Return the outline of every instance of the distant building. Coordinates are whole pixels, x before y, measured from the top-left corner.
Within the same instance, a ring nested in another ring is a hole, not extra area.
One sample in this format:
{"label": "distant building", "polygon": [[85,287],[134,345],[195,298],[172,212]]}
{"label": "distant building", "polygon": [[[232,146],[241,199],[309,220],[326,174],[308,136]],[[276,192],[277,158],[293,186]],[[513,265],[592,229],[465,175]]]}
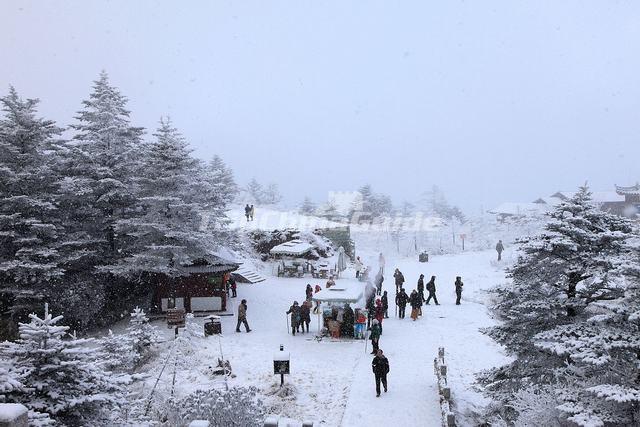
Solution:
{"label": "distant building", "polygon": [[[632,218],[637,218],[640,211],[640,184],[628,187],[615,186],[615,191],[597,191],[591,192],[594,204],[604,211],[610,212],[615,214]],[[548,197],[541,197],[530,203],[514,202],[506,202],[487,212],[497,216],[498,220],[503,221],[508,218],[535,217],[543,214],[551,210],[560,203],[570,200],[577,192],[559,191]]]}

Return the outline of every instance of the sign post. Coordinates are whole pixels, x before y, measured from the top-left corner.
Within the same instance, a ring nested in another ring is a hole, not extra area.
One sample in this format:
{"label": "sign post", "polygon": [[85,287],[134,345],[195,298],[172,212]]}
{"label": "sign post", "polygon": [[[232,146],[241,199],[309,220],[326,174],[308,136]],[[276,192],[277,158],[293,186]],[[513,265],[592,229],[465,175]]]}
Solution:
{"label": "sign post", "polygon": [[464,252],[465,246],[465,242],[466,234],[460,234],[460,236],[462,243],[462,249]]}
{"label": "sign post", "polygon": [[281,388],[284,384],[284,374],[290,374],[290,354],[284,352],[284,346],[280,344],[280,351],[274,354],[274,374],[277,375],[279,374],[281,377]]}

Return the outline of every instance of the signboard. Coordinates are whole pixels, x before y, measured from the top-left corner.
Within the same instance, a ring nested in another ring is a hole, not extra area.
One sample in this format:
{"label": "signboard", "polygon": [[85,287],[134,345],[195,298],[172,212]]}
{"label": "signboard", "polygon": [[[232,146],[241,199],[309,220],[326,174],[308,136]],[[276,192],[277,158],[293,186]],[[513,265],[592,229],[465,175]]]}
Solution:
{"label": "signboard", "polygon": [[274,374],[290,374],[290,361],[288,360],[274,360]]}

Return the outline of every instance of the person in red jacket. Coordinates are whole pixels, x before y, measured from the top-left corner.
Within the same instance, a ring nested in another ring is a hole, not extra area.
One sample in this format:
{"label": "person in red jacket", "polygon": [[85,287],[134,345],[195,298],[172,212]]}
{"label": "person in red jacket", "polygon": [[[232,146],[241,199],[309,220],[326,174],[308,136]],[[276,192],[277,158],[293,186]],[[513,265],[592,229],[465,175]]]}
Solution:
{"label": "person in red jacket", "polygon": [[380,327],[380,331],[382,334],[382,323],[384,316],[384,309],[382,303],[383,302],[379,299],[376,300],[375,314],[374,316],[378,321]]}

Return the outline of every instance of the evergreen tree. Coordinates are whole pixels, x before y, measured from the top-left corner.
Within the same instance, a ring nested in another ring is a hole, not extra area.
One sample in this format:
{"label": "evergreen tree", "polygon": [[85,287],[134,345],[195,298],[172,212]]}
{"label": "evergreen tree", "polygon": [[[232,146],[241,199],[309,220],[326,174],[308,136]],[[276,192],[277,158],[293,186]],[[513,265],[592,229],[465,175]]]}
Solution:
{"label": "evergreen tree", "polygon": [[238,189],[233,176],[233,171],[227,167],[222,158],[216,155],[207,163],[208,178],[211,182],[213,187],[211,191],[219,198],[218,204],[223,204],[225,207],[233,201],[238,191]]}
{"label": "evergreen tree", "polygon": [[259,184],[255,178],[252,178],[250,182],[247,185],[246,189],[250,196],[256,203],[261,204],[263,200],[264,190],[261,184]]}
{"label": "evergreen tree", "polygon": [[129,112],[126,108],[127,99],[110,82],[106,72],[102,72],[94,85],[88,100],[83,101],[84,108],[76,115],[77,123],[71,126],[76,132],[65,167],[68,173],[68,189],[74,192],[66,194],[65,202],[69,209],[78,206],[83,206],[70,223],[70,232],[80,234],[84,243],[78,250],[87,251],[94,255],[94,260],[109,270],[109,265],[121,258],[128,250],[126,241],[121,240],[116,230],[120,221],[129,219],[137,215],[136,179],[141,171],[140,161],[142,128],[130,126]]}
{"label": "evergreen tree", "polygon": [[20,323],[20,339],[16,342],[3,342],[0,346],[0,355],[8,360],[15,360],[15,369],[19,374],[19,381],[24,385],[6,393],[7,402],[22,403],[35,413],[45,413],[63,424],[72,425],[98,425],[109,417],[108,410],[121,403],[120,399],[121,387],[111,373],[102,368],[97,351],[91,348],[91,340],[86,339],[66,338],[68,327],[59,325],[62,316],[53,317],[45,304],[45,317],[41,318],[34,314],[30,314],[31,323]]}
{"label": "evergreen tree", "polygon": [[130,323],[129,327],[127,329],[127,334],[132,347],[133,352],[135,355],[135,365],[139,366],[147,360],[153,348],[153,345],[159,341],[159,336],[155,327],[149,324],[149,320],[144,311],[137,306],[131,314]]}
{"label": "evergreen tree", "polygon": [[278,203],[283,199],[279,191],[278,185],[274,183],[270,183],[264,191],[262,196],[261,203],[266,204],[276,204]]}
{"label": "evergreen tree", "polygon": [[309,197],[305,197],[305,198],[299,210],[300,214],[310,215],[314,214],[316,210],[316,207]]}
{"label": "evergreen tree", "polygon": [[50,293],[50,284],[63,274],[57,240],[60,232],[55,196],[57,179],[48,155],[55,144],[55,139],[61,132],[54,122],[37,117],[36,108],[39,101],[35,99],[22,100],[12,86],[8,95],[0,99],[4,117],[0,122],[0,308],[4,312],[11,310],[15,316],[25,315]]}
{"label": "evergreen tree", "polygon": [[118,275],[123,275],[141,272],[149,272],[176,275],[180,274],[180,267],[208,255],[208,235],[199,229],[202,223],[201,212],[201,199],[196,193],[199,186],[200,166],[198,161],[192,157],[186,141],[169,120],[161,119],[159,128],[154,134],[156,141],[145,146],[145,158],[142,168],[144,175],[137,180],[139,203],[143,211],[140,215],[127,219],[120,220],[116,229],[118,235],[125,236],[131,241],[128,252],[118,264],[109,270]]}
{"label": "evergreen tree", "polygon": [[[587,188],[583,187],[572,199],[558,206],[541,234],[519,240],[521,253],[510,273],[513,282],[494,289],[495,305],[493,309],[503,324],[487,330],[488,334],[505,347],[516,358],[511,364],[482,373],[479,381],[485,385],[487,393],[497,401],[495,408],[507,419],[514,420],[518,416],[511,402],[513,394],[540,395],[541,390],[554,395],[530,401],[539,404],[554,401],[567,419],[581,425],[599,425],[630,422],[637,407],[637,399],[633,397],[640,387],[639,369],[637,359],[640,349],[637,321],[633,322],[634,304],[638,302],[633,278],[628,267],[639,262],[632,259],[629,243],[635,235],[628,220],[599,210],[593,205]],[[528,413],[536,410],[522,406],[522,400],[518,411]],[[626,398],[613,402],[614,398],[621,395]]]}

